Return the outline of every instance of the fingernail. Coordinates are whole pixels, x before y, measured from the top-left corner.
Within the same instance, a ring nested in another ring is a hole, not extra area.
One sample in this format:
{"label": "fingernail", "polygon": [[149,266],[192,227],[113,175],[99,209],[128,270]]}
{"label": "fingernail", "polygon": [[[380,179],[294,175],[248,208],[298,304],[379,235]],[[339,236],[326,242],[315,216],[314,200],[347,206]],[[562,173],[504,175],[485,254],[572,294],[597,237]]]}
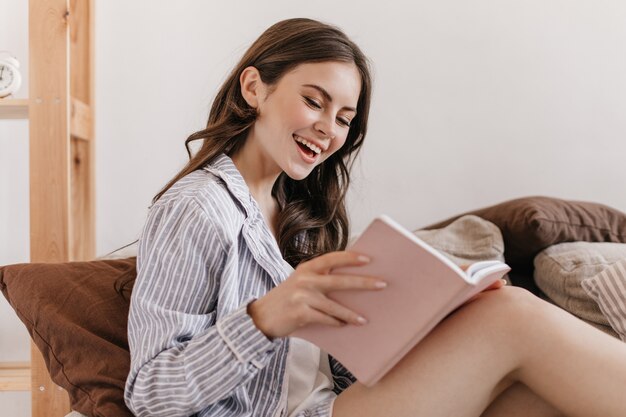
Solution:
{"label": "fingernail", "polygon": [[357,319],[357,322],[362,325],[367,324],[368,320],[361,316],[360,315]]}
{"label": "fingernail", "polygon": [[359,261],[364,262],[370,262],[371,259],[367,256],[363,255],[359,255],[358,258]]}
{"label": "fingernail", "polygon": [[385,288],[387,287],[387,283],[383,281],[378,281],[375,283],[375,287],[378,288]]}

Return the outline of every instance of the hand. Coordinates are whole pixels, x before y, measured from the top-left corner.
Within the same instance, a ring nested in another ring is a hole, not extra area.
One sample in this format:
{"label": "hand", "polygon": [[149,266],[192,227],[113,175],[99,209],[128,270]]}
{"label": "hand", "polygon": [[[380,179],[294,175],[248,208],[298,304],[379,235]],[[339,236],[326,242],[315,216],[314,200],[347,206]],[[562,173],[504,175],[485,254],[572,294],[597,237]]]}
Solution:
{"label": "hand", "polygon": [[[493,290],[494,289],[498,289],[506,285],[507,283],[505,279],[501,279],[495,282],[485,289],[483,291]],[[467,271],[467,269],[472,265],[465,264],[464,265],[460,265],[460,267],[463,271]]]}
{"label": "hand", "polygon": [[[501,288],[507,284],[506,280],[504,279],[499,279],[486,288],[480,293],[477,294],[468,299],[463,305],[465,305],[479,297],[481,293],[486,291],[495,290]],[[465,271],[468,269],[470,265],[463,265],[459,266]]]}
{"label": "hand", "polygon": [[340,290],[380,290],[386,286],[383,280],[373,277],[352,275],[332,274],[331,270],[340,267],[366,265],[369,259],[362,260],[359,254],[345,251],[338,251],[325,254],[298,265],[293,274],[261,298],[248,304],[248,312],[255,324],[268,338],[285,337],[300,328],[314,323],[338,327],[348,324],[362,325],[367,322],[360,315],[327,297],[327,293]]}

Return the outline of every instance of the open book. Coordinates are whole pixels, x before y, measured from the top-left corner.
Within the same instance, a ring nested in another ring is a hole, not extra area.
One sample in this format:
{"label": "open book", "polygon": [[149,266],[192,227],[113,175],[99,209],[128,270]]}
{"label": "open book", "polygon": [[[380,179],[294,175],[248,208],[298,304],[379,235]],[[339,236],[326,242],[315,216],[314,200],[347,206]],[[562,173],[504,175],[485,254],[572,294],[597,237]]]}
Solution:
{"label": "open book", "polygon": [[366,318],[369,322],[363,326],[349,325],[340,328],[323,325],[310,325],[295,332],[291,335],[308,340],[337,359],[363,384],[371,386],[381,378],[442,320],[467,300],[504,276],[511,268],[499,261],[485,261],[474,263],[465,271],[387,216],[383,215],[376,218],[347,250],[367,255],[371,258],[371,262],[363,266],[337,268],[333,273],[346,273],[379,277],[387,282],[389,286],[381,291],[351,290],[331,292],[328,296]]}

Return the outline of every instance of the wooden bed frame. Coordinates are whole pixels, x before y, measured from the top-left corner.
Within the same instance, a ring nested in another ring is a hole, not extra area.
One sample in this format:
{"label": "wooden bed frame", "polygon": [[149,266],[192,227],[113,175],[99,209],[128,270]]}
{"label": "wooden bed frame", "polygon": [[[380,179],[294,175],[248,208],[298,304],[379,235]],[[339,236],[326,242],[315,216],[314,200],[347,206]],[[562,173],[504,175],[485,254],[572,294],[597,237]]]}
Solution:
{"label": "wooden bed frame", "polygon": [[[29,119],[30,201],[30,262],[62,262],[94,259],[95,250],[94,111],[93,47],[94,8],[93,0],[29,0],[29,99],[0,99],[0,119]],[[31,341],[31,363],[0,363],[0,391],[31,391],[33,417],[62,417],[71,412],[67,393],[51,381],[42,356],[36,346]]]}

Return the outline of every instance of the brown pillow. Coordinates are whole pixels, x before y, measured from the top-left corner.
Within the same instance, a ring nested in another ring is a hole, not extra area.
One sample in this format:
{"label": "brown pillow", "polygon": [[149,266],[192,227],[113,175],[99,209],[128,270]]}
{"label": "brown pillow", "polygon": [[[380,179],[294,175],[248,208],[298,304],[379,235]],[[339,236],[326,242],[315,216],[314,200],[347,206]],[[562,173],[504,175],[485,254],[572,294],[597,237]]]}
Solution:
{"label": "brown pillow", "polygon": [[[495,224],[501,229],[505,247],[504,256],[507,263],[515,269],[532,270],[533,258],[542,250],[554,244],[573,241],[626,243],[626,213],[601,204],[590,202],[571,201],[547,197],[528,197],[508,201],[492,206],[462,214],[474,214]],[[460,216],[427,227],[426,229],[440,228],[450,223]]]}
{"label": "brown pillow", "polygon": [[123,400],[124,384],[129,371],[130,360],[127,338],[127,321],[131,290],[136,276],[136,257],[125,259],[84,262],[19,264],[0,267],[0,289],[26,326],[34,342],[42,353],[52,380],[68,392],[72,409],[89,416],[106,417],[132,417]]}

